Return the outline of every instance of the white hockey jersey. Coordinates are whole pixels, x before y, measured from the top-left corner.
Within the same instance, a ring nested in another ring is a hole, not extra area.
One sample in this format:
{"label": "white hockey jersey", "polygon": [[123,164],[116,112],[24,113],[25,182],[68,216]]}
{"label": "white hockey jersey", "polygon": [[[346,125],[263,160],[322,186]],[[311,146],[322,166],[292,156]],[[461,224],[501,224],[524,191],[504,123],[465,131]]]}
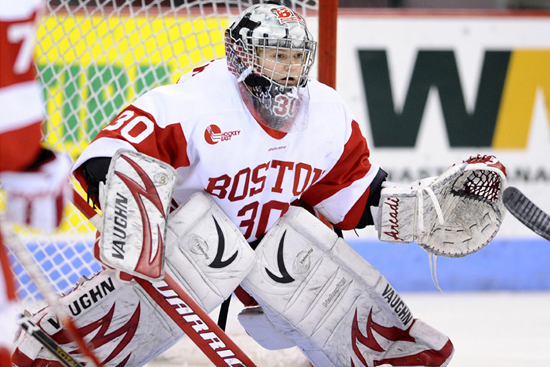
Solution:
{"label": "white hockey jersey", "polygon": [[303,132],[287,134],[268,129],[254,119],[241,98],[235,77],[228,71],[225,60],[217,60],[198,68],[187,74],[176,84],[159,87],[145,94],[124,110],[97,135],[75,164],[75,177],[87,188],[78,168],[86,160],[96,157],[111,157],[119,148],[134,149],[169,163],[176,169],[179,178],[172,199],[180,205],[195,192],[205,189],[240,229],[249,242],[259,239],[289,207],[295,200],[302,200],[316,209],[339,229],[351,229],[356,227],[364,211],[369,192],[369,186],[380,168],[369,161],[369,152],[366,141],[347,107],[334,90],[314,80],[308,83],[310,97],[307,127]]}

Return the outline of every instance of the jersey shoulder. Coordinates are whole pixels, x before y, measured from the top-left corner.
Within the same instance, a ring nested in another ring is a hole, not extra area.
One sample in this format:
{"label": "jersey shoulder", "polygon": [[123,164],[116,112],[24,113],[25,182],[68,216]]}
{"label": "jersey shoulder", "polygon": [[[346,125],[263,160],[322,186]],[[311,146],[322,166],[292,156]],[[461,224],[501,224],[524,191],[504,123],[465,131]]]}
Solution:
{"label": "jersey shoulder", "polygon": [[337,91],[330,87],[316,80],[312,79],[308,83],[310,98],[310,109],[317,111],[323,114],[329,114],[327,115],[337,114],[346,116],[346,119],[354,119],[352,112]]}
{"label": "jersey shoulder", "polygon": [[337,91],[331,87],[315,79],[310,79],[308,82],[310,93],[314,99],[324,102],[328,102],[327,101],[338,104],[345,104],[343,100]]}
{"label": "jersey shoulder", "polygon": [[311,80],[308,84],[310,97],[309,108],[309,114],[310,118],[308,123],[316,128],[327,132],[327,134],[337,134],[341,133],[348,137],[351,131],[352,124],[355,118],[352,112],[338,93],[332,88],[316,80]]}
{"label": "jersey shoulder", "polygon": [[242,108],[242,104],[232,75],[225,66],[225,60],[217,60],[194,69],[183,76],[177,83],[158,87],[146,93],[140,97],[132,104],[136,107],[154,116],[158,124],[168,124],[182,121],[182,116],[190,119],[214,112],[220,113],[230,109]]}
{"label": "jersey shoulder", "polygon": [[233,97],[238,95],[238,91],[235,78],[228,70],[225,59],[218,59],[199,66],[188,72],[182,76],[176,85],[181,91],[187,93],[191,100],[199,100],[209,102],[221,107]]}

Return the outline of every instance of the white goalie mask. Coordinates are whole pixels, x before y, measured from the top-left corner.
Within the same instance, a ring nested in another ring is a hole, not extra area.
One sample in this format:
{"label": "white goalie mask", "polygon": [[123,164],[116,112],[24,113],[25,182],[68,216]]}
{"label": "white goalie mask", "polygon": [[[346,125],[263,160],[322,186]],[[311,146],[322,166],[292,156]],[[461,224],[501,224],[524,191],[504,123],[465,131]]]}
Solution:
{"label": "white goalie mask", "polygon": [[247,8],[225,32],[225,45],[228,68],[237,78],[241,95],[249,110],[258,121],[272,129],[283,132],[294,132],[303,131],[306,126],[309,100],[307,84],[310,70],[315,58],[316,44],[302,17],[286,6],[270,4],[260,4]]}

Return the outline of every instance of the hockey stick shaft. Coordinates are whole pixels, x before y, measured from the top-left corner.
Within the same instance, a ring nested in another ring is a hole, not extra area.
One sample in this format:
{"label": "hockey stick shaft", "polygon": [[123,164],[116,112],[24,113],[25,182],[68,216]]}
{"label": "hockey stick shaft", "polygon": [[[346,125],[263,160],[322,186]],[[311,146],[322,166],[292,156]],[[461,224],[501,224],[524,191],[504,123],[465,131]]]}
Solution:
{"label": "hockey stick shaft", "polygon": [[73,203],[81,212],[96,229],[100,232],[102,231],[102,223],[100,214],[95,211],[82,197],[75,189],[73,195]]}
{"label": "hockey stick shaft", "polygon": [[503,201],[505,206],[511,214],[527,227],[540,236],[550,241],[550,215],[549,215],[543,211],[530,200],[517,188],[509,186],[505,190],[503,194]]}
{"label": "hockey stick shaft", "polygon": [[[184,289],[180,287],[170,274],[168,269],[166,269],[163,281],[153,283],[141,278],[133,277],[138,283],[161,307],[181,329],[217,367],[238,366],[256,367],[253,362],[192,298]],[[88,218],[99,218],[97,213],[75,190],[74,197],[74,205]]]}
{"label": "hockey stick shaft", "polygon": [[251,367],[256,366],[246,355],[191,297],[174,281],[172,276],[166,270],[164,278],[164,281],[152,283],[140,278],[135,278],[140,285],[163,309],[204,353],[216,366],[247,366]]}
{"label": "hockey stick shaft", "polygon": [[72,358],[70,354],[63,350],[60,345],[56,342],[47,334],[41,329],[26,317],[22,314],[20,321],[20,325],[27,333],[33,337],[42,344],[44,348],[50,351],[53,355],[57,357],[62,364],[67,367],[82,367],[84,366]]}
{"label": "hockey stick shaft", "polygon": [[67,313],[63,307],[59,302],[51,285],[37,265],[25,245],[20,240],[16,233],[6,225],[4,219],[0,220],[3,232],[10,247],[17,257],[18,260],[29,276],[37,288],[62,324],[65,325],[67,333],[73,339],[84,356],[96,367],[102,367],[103,365],[84,340],[80,334],[72,318]]}

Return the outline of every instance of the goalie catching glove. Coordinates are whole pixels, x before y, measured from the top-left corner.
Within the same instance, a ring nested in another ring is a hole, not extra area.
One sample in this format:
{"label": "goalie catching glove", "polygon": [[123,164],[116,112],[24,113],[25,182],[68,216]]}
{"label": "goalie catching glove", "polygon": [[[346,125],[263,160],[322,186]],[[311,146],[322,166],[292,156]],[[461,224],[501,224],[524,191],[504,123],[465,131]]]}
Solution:
{"label": "goalie catching glove", "polygon": [[462,257],[475,252],[486,246],[498,232],[505,212],[502,197],[502,193],[507,184],[505,167],[493,156],[482,156],[478,155],[451,167],[440,176],[423,179],[417,184],[409,186],[392,186],[385,182],[381,195],[379,207],[371,208],[380,240],[393,243],[409,243],[415,241],[427,251],[438,256],[453,257]]}

